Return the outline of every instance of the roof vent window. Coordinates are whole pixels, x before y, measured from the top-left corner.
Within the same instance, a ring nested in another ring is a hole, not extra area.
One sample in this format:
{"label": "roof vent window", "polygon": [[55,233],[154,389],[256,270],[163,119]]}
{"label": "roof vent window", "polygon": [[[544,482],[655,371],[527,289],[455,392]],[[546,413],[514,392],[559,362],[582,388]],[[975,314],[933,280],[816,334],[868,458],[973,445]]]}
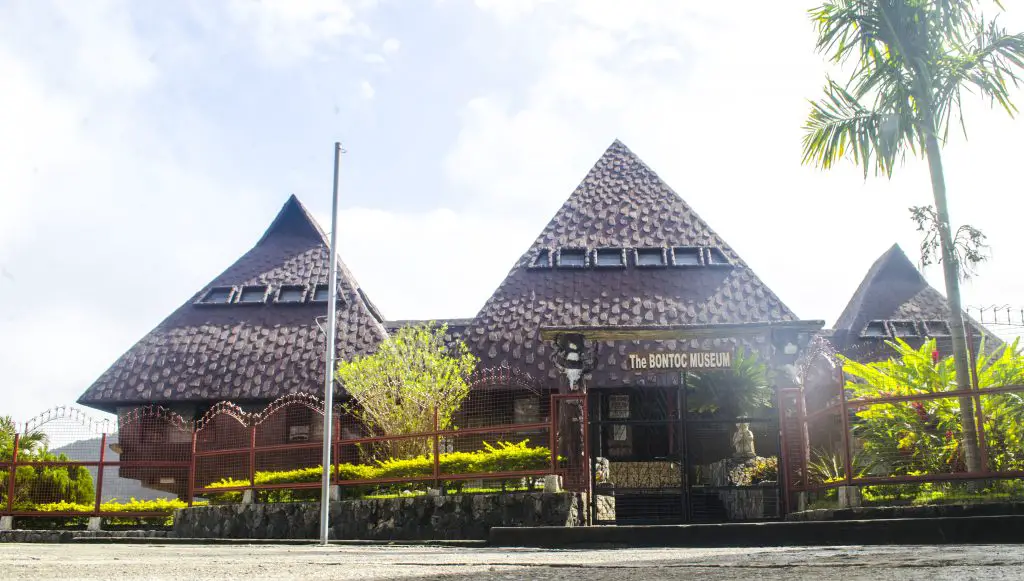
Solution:
{"label": "roof vent window", "polygon": [[636,248],[635,263],[637,267],[663,267],[667,265],[666,256],[666,252],[664,248]]}
{"label": "roof vent window", "polygon": [[279,304],[299,304],[305,301],[306,287],[299,285],[286,285],[279,288],[275,302]]}
{"label": "roof vent window", "polygon": [[268,292],[268,287],[265,285],[258,285],[254,286],[244,286],[238,294],[237,302],[240,304],[248,304],[252,305],[265,303]]}
{"label": "roof vent window", "polygon": [[319,303],[325,303],[328,301],[329,293],[329,288],[328,284],[317,284],[314,289],[313,294],[311,301]]}
{"label": "roof vent window", "polygon": [[912,321],[890,321],[889,324],[895,337],[903,338],[918,337],[919,333],[914,322]]}
{"label": "roof vent window", "polygon": [[563,268],[586,268],[586,250],[581,248],[562,248],[558,254],[558,267]]}
{"label": "roof vent window", "polygon": [[708,248],[707,261],[707,265],[729,265],[730,261],[722,250],[716,247]]}
{"label": "roof vent window", "polygon": [[231,287],[214,287],[207,291],[197,302],[197,304],[206,305],[221,305],[230,303],[231,300],[234,294],[234,289]]}
{"label": "roof vent window", "polygon": [[676,266],[699,266],[703,264],[702,255],[702,249],[698,247],[678,247],[673,249],[673,264]]}
{"label": "roof vent window", "polygon": [[863,337],[884,337],[888,336],[884,321],[871,321],[865,328],[862,334]]}
{"label": "roof vent window", "polygon": [[595,266],[603,268],[622,268],[626,266],[625,250],[621,248],[602,248],[594,251],[594,260]]}
{"label": "roof vent window", "polygon": [[540,250],[535,257],[530,266],[530,268],[549,268],[552,266],[551,253],[550,249],[544,249]]}
{"label": "roof vent window", "polygon": [[934,320],[930,321],[926,321],[924,325],[928,336],[933,337],[947,337],[951,335],[950,328],[946,321],[938,320]]}

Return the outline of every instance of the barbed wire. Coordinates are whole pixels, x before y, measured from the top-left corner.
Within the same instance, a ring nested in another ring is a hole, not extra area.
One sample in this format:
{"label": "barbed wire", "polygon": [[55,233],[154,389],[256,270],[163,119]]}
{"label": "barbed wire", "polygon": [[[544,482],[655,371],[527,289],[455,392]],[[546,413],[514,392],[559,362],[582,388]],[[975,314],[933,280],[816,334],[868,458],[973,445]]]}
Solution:
{"label": "barbed wire", "polygon": [[982,325],[991,326],[998,326],[1017,327],[1024,328],[1024,306],[1015,306],[1008,304],[1000,305],[995,304],[986,306],[969,306],[965,309],[969,315],[977,319]]}

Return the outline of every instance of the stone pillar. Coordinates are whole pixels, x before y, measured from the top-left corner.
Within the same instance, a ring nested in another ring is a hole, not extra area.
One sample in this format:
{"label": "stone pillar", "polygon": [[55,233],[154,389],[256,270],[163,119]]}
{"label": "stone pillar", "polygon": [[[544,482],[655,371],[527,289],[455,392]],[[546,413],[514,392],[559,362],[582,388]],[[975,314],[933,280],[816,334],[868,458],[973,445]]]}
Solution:
{"label": "stone pillar", "polygon": [[339,485],[329,486],[329,500],[332,502],[341,501],[341,486]]}
{"label": "stone pillar", "polygon": [[559,475],[546,475],[544,478],[544,489],[543,489],[545,493],[557,493],[561,492],[561,479]]}
{"label": "stone pillar", "polygon": [[6,531],[13,530],[13,524],[14,516],[2,516],[0,519],[0,531]]}
{"label": "stone pillar", "polygon": [[247,489],[243,491],[242,500],[242,504],[248,505],[255,503],[255,490],[251,489]]}
{"label": "stone pillar", "polygon": [[102,517],[89,517],[88,520],[86,530],[89,531],[102,531]]}
{"label": "stone pillar", "polygon": [[839,507],[844,509],[861,507],[863,498],[861,490],[859,486],[838,486],[838,499]]}

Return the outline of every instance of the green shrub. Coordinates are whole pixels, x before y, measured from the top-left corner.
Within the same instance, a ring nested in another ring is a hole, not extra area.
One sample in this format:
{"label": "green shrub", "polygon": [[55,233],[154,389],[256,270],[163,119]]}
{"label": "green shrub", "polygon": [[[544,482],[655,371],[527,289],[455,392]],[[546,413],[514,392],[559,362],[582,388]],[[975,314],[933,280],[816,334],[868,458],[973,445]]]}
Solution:
{"label": "green shrub", "polygon": [[551,460],[551,450],[545,447],[537,447],[531,448],[527,446],[529,440],[524,440],[516,444],[498,441],[494,446],[484,441],[485,452],[477,452],[480,456],[476,466],[476,472],[492,473],[497,472],[535,470],[539,470],[550,466]]}
{"label": "green shrub", "polygon": [[764,482],[777,482],[778,478],[778,459],[775,457],[760,457],[755,459],[752,464],[744,468],[743,473],[743,479],[745,484],[754,485]]}
{"label": "green shrub", "polygon": [[[173,514],[175,510],[187,507],[187,502],[176,499],[139,500],[132,498],[127,501],[113,500],[100,504],[100,510],[107,513],[152,512],[164,513],[164,516],[154,517],[104,516],[105,525],[114,526],[134,526],[138,525],[155,526],[169,526],[173,524]],[[94,509],[94,503],[61,502],[44,503],[32,506],[29,510],[45,513],[91,513]],[[32,518],[32,526],[50,528],[63,528],[84,526],[87,516],[75,517]],[[198,502],[194,506],[202,505],[206,503]]]}
{"label": "green shrub", "polygon": [[[473,452],[452,452],[439,455],[440,475],[505,472],[509,471],[542,470],[550,466],[550,450],[545,447],[528,447],[528,439],[518,443],[498,442],[494,445],[484,442],[485,449]],[[383,460],[375,465],[357,464],[341,464],[335,467],[335,476],[342,480],[409,479],[428,477],[433,474],[433,460],[431,456],[420,456],[416,458]],[[284,471],[258,471],[255,475],[256,485],[320,482],[323,468],[316,466]],[[392,484],[376,485],[342,485],[342,492],[349,496],[365,496],[372,493],[377,496],[391,496],[408,491],[412,493],[429,485],[427,481],[411,481]],[[320,489],[279,489],[260,491],[259,500],[266,502],[283,502],[319,499]],[[235,491],[203,493],[204,497],[215,503],[236,503],[241,501],[242,493]],[[209,484],[204,488],[248,488],[250,481],[226,478]],[[463,483],[456,481],[443,481],[443,487],[460,491]]]}

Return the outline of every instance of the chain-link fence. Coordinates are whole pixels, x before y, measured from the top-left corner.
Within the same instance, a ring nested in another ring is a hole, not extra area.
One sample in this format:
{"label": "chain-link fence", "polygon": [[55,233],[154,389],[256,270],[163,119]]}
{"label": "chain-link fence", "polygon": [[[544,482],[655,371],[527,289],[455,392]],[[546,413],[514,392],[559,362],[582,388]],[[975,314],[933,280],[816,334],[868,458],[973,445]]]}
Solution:
{"label": "chain-link fence", "polygon": [[[109,525],[145,522],[164,525],[173,510],[199,503],[312,501],[320,498],[325,413],[320,399],[307,395],[288,395],[253,413],[227,401],[216,404],[194,423],[169,410],[155,406],[137,408],[118,417],[119,432],[108,422],[96,422],[73,407],[50,412],[24,425],[11,426],[0,440],[0,515],[40,519],[62,519],[62,526],[84,526],[87,517],[102,517]],[[474,390],[459,408],[446,414],[431,407],[411,411],[419,417],[406,418],[410,430],[385,430],[355,406],[341,404],[332,413],[331,482],[340,498],[396,496],[537,490],[544,476],[556,474],[584,491],[587,480],[582,448],[577,462],[567,459],[557,441],[557,412],[567,404],[545,392],[503,387]],[[585,428],[580,415],[572,425]]]}
{"label": "chain-link fence", "polygon": [[803,392],[786,393],[783,432],[789,500],[795,508],[799,503],[796,494],[804,493],[804,504],[814,508],[857,505],[907,505],[1024,500],[1024,392],[1019,355],[994,350],[980,355],[971,371],[972,385],[958,388],[951,358],[941,356],[935,342],[895,350],[889,345],[889,358],[866,364],[840,359],[831,382],[816,387],[816,398],[805,398]]}

